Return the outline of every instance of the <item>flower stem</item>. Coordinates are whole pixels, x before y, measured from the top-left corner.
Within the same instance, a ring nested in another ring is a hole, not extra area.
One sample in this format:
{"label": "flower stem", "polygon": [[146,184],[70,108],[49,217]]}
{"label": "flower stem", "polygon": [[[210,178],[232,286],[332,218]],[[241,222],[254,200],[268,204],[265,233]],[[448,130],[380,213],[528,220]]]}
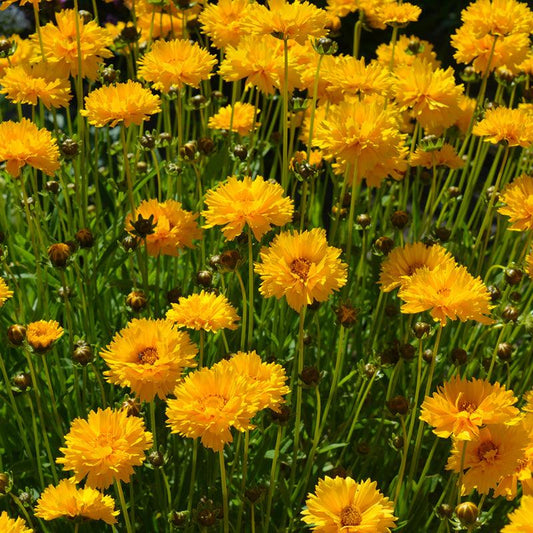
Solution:
{"label": "flower stem", "polygon": [[224,533],[229,533],[229,515],[228,492],[224,457],[224,453],[223,449],[219,451],[219,462],[220,468],[221,482],[223,505],[223,513],[224,529]]}
{"label": "flower stem", "polygon": [[119,497],[120,503],[124,517],[127,533],[133,533],[133,531],[126,503],[123,491],[120,480],[115,480],[115,487]]}

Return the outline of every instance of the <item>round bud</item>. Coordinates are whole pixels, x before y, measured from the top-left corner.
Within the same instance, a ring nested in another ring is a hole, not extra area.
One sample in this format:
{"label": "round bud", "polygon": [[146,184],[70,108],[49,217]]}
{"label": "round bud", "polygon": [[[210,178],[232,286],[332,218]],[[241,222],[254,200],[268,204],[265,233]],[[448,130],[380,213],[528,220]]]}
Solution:
{"label": "round bud", "polygon": [[396,414],[403,415],[407,414],[409,410],[409,404],[407,399],[404,396],[398,395],[385,402],[391,414],[396,415]]}
{"label": "round bud", "polygon": [[246,499],[252,504],[254,504],[258,502],[261,498],[265,492],[265,487],[263,486],[255,486],[257,487],[253,487],[246,489],[244,494]]}
{"label": "round bud", "polygon": [[448,194],[450,197],[451,198],[456,198],[460,196],[461,195],[461,191],[458,187],[452,186],[448,188]]}
{"label": "round bud", "polygon": [[519,315],[519,311],[516,307],[511,305],[507,305],[502,312],[502,317],[504,321],[509,322],[516,322],[518,319]]}
{"label": "round bud", "polygon": [[198,139],[197,144],[199,152],[204,155],[208,155],[212,153],[213,152],[215,148],[215,144],[213,140],[207,137],[203,137]]}
{"label": "round bud", "polygon": [[305,333],[302,340],[304,345],[307,346],[311,345],[311,344],[313,340],[312,336],[307,333]]}
{"label": "round bud", "polygon": [[498,301],[501,297],[501,293],[499,289],[495,286],[491,285],[487,287],[487,289],[489,293],[491,301],[494,302]]}
{"label": "round bud", "polygon": [[335,311],[336,316],[338,321],[343,327],[347,328],[353,326],[357,321],[359,310],[349,303],[345,303],[337,307]]}
{"label": "round bud", "polygon": [[197,283],[203,287],[207,287],[211,286],[212,281],[213,277],[211,272],[206,270],[202,270],[197,273],[196,278]]}
{"label": "round bud", "polygon": [[198,94],[190,98],[190,104],[194,107],[198,109],[201,106],[206,103],[206,99],[202,94]]}
{"label": "round bud", "polygon": [[166,293],[166,298],[168,303],[170,304],[175,303],[179,303],[179,298],[182,296],[182,292],[180,288],[176,287],[171,289]]}
{"label": "round bud", "polygon": [[83,366],[85,366],[92,361],[93,357],[93,353],[92,349],[88,343],[80,339],[75,345],[72,355],[72,359],[76,362]]}
{"label": "round bud", "polygon": [[453,515],[453,511],[454,511],[452,506],[444,503],[444,504],[439,505],[437,509],[437,515],[441,518],[451,518]]}
{"label": "round bud", "polygon": [[314,387],[318,385],[321,376],[319,371],[316,367],[312,366],[308,366],[303,368],[299,378],[304,382],[304,384],[310,387]]}
{"label": "round bud", "polygon": [[219,101],[225,100],[224,99],[224,94],[220,91],[216,90],[211,93],[211,97],[216,100]]}
{"label": "round bud", "polygon": [[399,450],[403,448],[404,444],[404,439],[401,435],[397,435],[392,439],[392,443],[395,449]]}
{"label": "round bud", "polygon": [[435,234],[438,239],[443,242],[448,242],[449,239],[451,235],[451,230],[443,226],[440,227],[435,229]]}
{"label": "round bud", "polygon": [[468,358],[467,352],[463,349],[457,347],[452,350],[451,354],[451,358],[455,365],[460,366],[466,363]]}
{"label": "round bud", "polygon": [[364,229],[368,227],[371,223],[371,217],[367,214],[361,214],[356,217],[356,223],[362,227]]}
{"label": "round bud", "polygon": [[126,25],[122,30],[120,34],[121,39],[126,42],[132,43],[138,40],[140,36],[140,32],[135,26],[131,25]]}
{"label": "round bud", "polygon": [[13,383],[19,390],[24,391],[29,387],[32,385],[31,375],[28,373],[22,372],[15,374],[12,379]]}
{"label": "round bud", "polygon": [[200,525],[204,527],[208,527],[213,526],[216,522],[217,518],[217,514],[213,510],[209,509],[202,509],[197,511],[197,520]]}
{"label": "round bud", "polygon": [[158,451],[154,451],[149,454],[148,459],[151,465],[157,468],[158,468],[164,465],[164,457],[162,453]]}
{"label": "round bud", "polygon": [[364,365],[363,370],[366,377],[370,379],[377,372],[377,368],[374,364],[370,363],[368,363]]}
{"label": "round bud", "polygon": [[245,146],[240,144],[235,146],[233,150],[233,154],[242,161],[246,160],[247,156],[248,156],[248,152]]}
{"label": "round bud", "polygon": [[413,359],[415,355],[416,351],[415,347],[408,343],[401,345],[400,350],[400,354],[403,359],[409,361]]}
{"label": "round bud", "polygon": [[8,53],[11,51],[12,43],[8,39],[4,37],[0,37],[0,57],[4,57],[11,54]]}
{"label": "round bud", "polygon": [[196,159],[197,155],[197,146],[195,141],[189,141],[183,145],[180,149],[180,153],[181,157],[185,159],[190,161],[194,161]]}
{"label": "round bud", "polygon": [[464,527],[468,527],[474,525],[477,521],[479,513],[478,507],[472,502],[463,502],[456,506],[455,511],[456,516]]}
{"label": "round bud", "polygon": [[54,180],[49,180],[51,181],[47,181],[45,186],[47,191],[53,194],[57,194],[59,191],[60,187],[59,182],[58,182]]}
{"label": "round bud", "polygon": [[15,325],[10,326],[7,331],[7,335],[9,342],[15,346],[20,346],[24,341],[26,337],[26,329],[23,325],[17,324],[13,324]]}
{"label": "round bud", "polygon": [[94,237],[91,231],[87,228],[82,228],[76,232],[75,237],[76,242],[78,243],[81,248],[91,248],[94,243]]}
{"label": "round bud", "polygon": [[0,473],[0,494],[6,494],[10,483],[10,479],[8,475],[5,473]]}
{"label": "round bud", "polygon": [[507,342],[502,342],[504,343],[499,343],[497,347],[497,354],[499,358],[503,361],[509,361],[511,358],[514,348],[512,344]]}
{"label": "round bud", "polygon": [[82,20],[83,24],[87,24],[92,21],[93,17],[91,13],[88,11],[82,9],[77,12]]}
{"label": "round bud", "polygon": [[64,157],[69,158],[73,158],[78,155],[80,146],[79,147],[79,142],[71,138],[67,138],[62,141],[60,145],[60,149]]}
{"label": "round bud", "polygon": [[221,253],[219,257],[219,263],[221,271],[234,271],[239,265],[242,259],[242,257],[238,250],[234,249],[235,250],[227,250]]}
{"label": "round bud", "polygon": [[102,81],[106,84],[112,84],[116,82],[118,78],[118,71],[116,70],[111,66],[106,66],[101,72],[101,77]]}
{"label": "round bud", "polygon": [[134,398],[127,398],[122,404],[121,408],[125,410],[126,410],[127,416],[139,416],[141,410],[141,406],[139,402],[139,401]]}
{"label": "round bud", "polygon": [[431,349],[427,349],[423,351],[422,357],[426,363],[431,363],[433,359],[433,352]]}
{"label": "round bud", "polygon": [[391,252],[394,247],[394,244],[393,240],[388,237],[384,236],[382,236],[377,239],[374,244],[375,248],[379,251],[385,255],[387,255]]}
{"label": "round bud", "polygon": [[398,229],[403,229],[409,222],[409,214],[405,211],[399,210],[394,212],[391,216],[391,221],[392,225]]}
{"label": "round bud", "polygon": [[288,406],[283,404],[283,405],[279,406],[279,412],[271,410],[270,412],[271,418],[273,422],[282,425],[286,425],[289,420],[291,415],[291,411]]}
{"label": "round bud", "polygon": [[348,477],[348,472],[345,468],[341,466],[337,466],[328,472],[328,476],[332,478],[339,477],[344,479]]}
{"label": "round bud", "polygon": [[186,525],[187,521],[187,513],[184,511],[174,511],[170,513],[169,519],[172,524],[173,525],[177,527],[181,527]]}
{"label": "round bud", "polygon": [[524,273],[520,270],[515,268],[509,268],[505,270],[505,278],[506,282],[510,285],[518,285],[522,279]]}
{"label": "round bud", "polygon": [[159,135],[159,141],[164,142],[169,142],[172,140],[172,136],[171,133],[167,132],[161,132]]}
{"label": "round bud", "polygon": [[431,329],[431,327],[429,323],[419,321],[415,323],[413,327],[413,331],[415,335],[418,339],[421,339],[424,335],[428,335]]}
{"label": "round bud", "polygon": [[415,37],[414,37],[409,40],[407,47],[408,52],[413,55],[418,55],[423,49],[423,47],[419,39]]}
{"label": "round bud", "polygon": [[59,268],[64,268],[66,265],[68,260],[71,255],[71,250],[70,246],[66,243],[57,243],[50,246],[47,251],[50,261],[54,267]]}
{"label": "round bud", "polygon": [[134,290],[127,295],[126,300],[126,304],[135,312],[140,312],[146,307],[147,303],[147,298],[144,291],[138,290]]}

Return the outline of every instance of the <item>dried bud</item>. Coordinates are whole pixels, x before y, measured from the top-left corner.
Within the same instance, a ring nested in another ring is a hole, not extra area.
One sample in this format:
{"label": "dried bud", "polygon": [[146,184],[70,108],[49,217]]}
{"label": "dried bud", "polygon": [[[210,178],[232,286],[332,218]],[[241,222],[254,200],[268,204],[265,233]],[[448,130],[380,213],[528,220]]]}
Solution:
{"label": "dried bud", "polygon": [[514,348],[512,344],[507,342],[502,342],[504,343],[499,343],[497,347],[497,354],[499,358],[503,361],[509,361],[511,358]]}
{"label": "dried bud", "polygon": [[384,236],[382,236],[377,239],[374,244],[375,248],[379,251],[385,255],[387,255],[391,252],[394,247],[394,244],[393,240],[388,237]]}
{"label": "dried bud", "polygon": [[414,326],[413,327],[413,331],[415,335],[418,339],[421,339],[424,335],[428,335],[431,329],[431,328],[430,324],[423,322],[416,322]]}
{"label": "dried bud", "polygon": [[404,439],[401,435],[397,435],[392,439],[392,443],[395,449],[399,450],[403,448],[404,444]]}
{"label": "dried bud", "polygon": [[523,272],[520,270],[516,268],[509,268],[505,270],[505,278],[506,282],[510,285],[518,285],[521,281],[523,276]]}
{"label": "dried bud", "polygon": [[68,260],[71,255],[71,249],[69,245],[65,243],[57,243],[50,246],[47,251],[50,261],[54,267],[59,268],[64,268],[66,265]]}
{"label": "dried bud", "polygon": [[403,229],[409,222],[409,215],[408,213],[404,211],[399,210],[394,212],[391,216],[391,221],[392,225],[398,229]]}
{"label": "dried bud", "polygon": [[408,343],[401,345],[400,350],[400,354],[403,359],[409,361],[413,359],[415,355],[416,351],[415,347]]}
{"label": "dried bud", "polygon": [[214,510],[205,508],[197,511],[196,517],[198,522],[201,526],[208,527],[213,526],[216,522],[217,518],[217,514]]}
{"label": "dried bud", "polygon": [[197,145],[195,141],[189,141],[183,145],[180,149],[180,156],[184,159],[190,161],[194,161],[197,157]]}
{"label": "dried bud", "polygon": [[51,180],[46,182],[46,186],[45,186],[47,191],[53,194],[57,194],[59,191],[60,187],[59,182],[58,182],[54,180]]}
{"label": "dried bud", "polygon": [[463,502],[456,506],[455,511],[456,516],[464,527],[468,527],[474,525],[477,521],[479,513],[478,507],[472,502]]}
{"label": "dried bud", "polygon": [[460,366],[466,363],[468,358],[468,354],[467,353],[464,349],[460,348],[457,347],[452,350],[451,354],[451,358],[455,365]]}
{"label": "dried bud", "polygon": [[155,227],[157,226],[157,222],[154,223],[154,216],[152,213],[149,218],[145,218],[139,213],[135,222],[129,221],[133,229],[132,233],[142,239],[143,239],[149,235],[155,233]]}
{"label": "dried bud", "polygon": [[167,132],[161,132],[159,135],[159,141],[165,143],[169,142],[168,143],[172,140],[172,136],[171,133]]}
{"label": "dried bud", "polygon": [[154,451],[149,454],[148,459],[151,465],[155,467],[156,468],[163,466],[165,462],[164,457],[162,453],[158,451]]}
{"label": "dried bud", "polygon": [[206,103],[206,99],[203,95],[199,94],[195,95],[190,98],[190,105],[198,109],[199,108],[204,104]]}
{"label": "dried bud", "polygon": [[93,357],[93,350],[87,342],[81,340],[76,342],[74,350],[73,349],[72,359],[76,362],[83,366],[85,366],[92,361]]}
{"label": "dried bud", "polygon": [[219,257],[219,266],[222,271],[232,271],[236,270],[242,261],[242,257],[238,250],[234,249],[232,250],[227,250],[221,253]]}
{"label": "dried bud", "polygon": [[20,346],[24,341],[26,337],[26,329],[23,325],[17,324],[13,324],[15,325],[10,326],[7,331],[7,335],[9,342],[15,346]]}
{"label": "dried bud", "polygon": [[440,518],[444,519],[445,518],[451,518],[453,515],[453,511],[454,511],[452,506],[448,504],[441,504],[437,509],[437,514]]}
{"label": "dried bud", "polygon": [[139,241],[137,238],[131,235],[128,235],[124,237],[122,241],[122,245],[126,251],[133,251],[137,248]]}
{"label": "dried bud", "polygon": [[131,25],[126,25],[122,30],[120,34],[120,38],[125,42],[132,43],[136,42],[139,38],[141,33],[135,26]]}
{"label": "dried bud", "polygon": [[451,235],[451,230],[443,226],[435,229],[435,234],[438,239],[443,242],[448,242],[449,239]]}
{"label": "dried bud", "polygon": [[31,375],[28,373],[22,372],[15,374],[12,379],[13,383],[19,390],[24,391],[29,387],[32,385]]}
{"label": "dried bud", "polygon": [[307,366],[309,367],[304,367],[300,375],[300,379],[304,382],[304,384],[310,387],[314,387],[317,386],[321,378],[319,370],[313,366]]}
{"label": "dried bud", "polygon": [[398,414],[401,415],[405,415],[409,410],[409,404],[407,399],[404,396],[398,395],[385,402],[390,412],[394,415]]}
{"label": "dried bud", "polygon": [[214,141],[210,138],[206,137],[201,137],[203,138],[199,138],[197,142],[197,146],[199,151],[202,155],[207,155],[211,154],[214,150],[215,149],[215,145]]}
{"label": "dried bud", "polygon": [[106,66],[101,72],[101,78],[104,84],[111,84],[115,83],[118,79],[119,75],[119,71],[115,70],[113,66]]}
{"label": "dried bud", "polygon": [[10,484],[10,480],[9,476],[5,473],[0,473],[0,494],[6,494],[8,490]]}
{"label": "dried bud", "polygon": [[81,228],[75,235],[75,239],[81,248],[91,248],[94,244],[94,237],[91,231],[86,228]]}
{"label": "dried bud", "polygon": [[197,273],[196,280],[198,284],[204,287],[208,287],[211,286],[212,280],[213,277],[211,272],[206,270],[202,270]]}
{"label": "dried bud", "polygon": [[356,223],[362,227],[364,229],[366,229],[371,223],[371,217],[367,214],[361,214],[356,217]]}
{"label": "dried bud", "polygon": [[452,198],[456,198],[461,195],[461,190],[457,187],[453,186],[448,188],[448,195]]}
{"label": "dried bud", "polygon": [[338,321],[343,327],[347,328],[352,326],[356,323],[358,318],[359,310],[349,303],[344,303],[339,306],[335,311],[336,316]]}
{"label": "dried bud", "polygon": [[252,487],[245,490],[245,498],[252,504],[254,504],[260,501],[265,492],[265,487],[263,486],[255,486],[257,487]]}
{"label": "dried bud", "polygon": [[286,405],[284,404],[279,406],[279,411],[277,412],[272,410],[270,411],[271,417],[273,422],[282,425],[286,425],[290,418],[291,414],[291,409]]}
{"label": "dried bud", "polygon": [[137,399],[133,398],[127,398],[122,404],[121,408],[125,410],[128,416],[139,416],[141,410],[141,406],[139,401]]}
{"label": "dried bud", "polygon": [[185,526],[187,522],[187,512],[183,511],[174,511],[170,513],[169,520],[174,526],[179,527]]}
{"label": "dried bud", "polygon": [[182,292],[180,288],[175,287],[175,288],[170,289],[166,294],[166,298],[168,303],[170,304],[179,302],[179,298],[182,296]]}
{"label": "dried bud", "polygon": [[502,312],[502,317],[504,321],[509,322],[516,322],[518,319],[519,315],[519,311],[516,307],[511,305],[507,305]]}
{"label": "dried bud", "polygon": [[235,146],[232,153],[242,161],[245,161],[248,155],[248,151],[244,145],[239,144]]}
{"label": "dried bud", "polygon": [[128,294],[126,300],[126,304],[135,312],[140,312],[146,307],[147,303],[147,298],[144,292],[140,290],[134,290]]}
{"label": "dried bud", "polygon": [[78,155],[80,146],[79,147],[79,142],[71,138],[65,138],[60,145],[60,149],[64,157],[69,159],[73,158]]}
{"label": "dried bud", "polygon": [[495,286],[491,285],[492,286],[487,287],[487,289],[489,293],[491,301],[494,302],[498,301],[501,297],[501,293],[499,289]]}
{"label": "dried bud", "polygon": [[372,363],[368,363],[364,365],[363,369],[364,373],[367,378],[372,378],[377,371],[377,367],[373,364]]}

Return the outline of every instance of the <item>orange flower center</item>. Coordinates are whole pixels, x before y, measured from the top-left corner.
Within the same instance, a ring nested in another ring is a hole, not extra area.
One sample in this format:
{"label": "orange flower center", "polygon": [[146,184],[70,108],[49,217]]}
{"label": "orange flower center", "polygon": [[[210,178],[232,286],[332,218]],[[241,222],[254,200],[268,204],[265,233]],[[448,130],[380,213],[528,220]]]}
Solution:
{"label": "orange flower center", "polygon": [[362,523],[362,519],[361,515],[355,507],[351,506],[347,506],[341,510],[340,517],[342,527],[349,526],[356,526]]}
{"label": "orange flower center", "polygon": [[497,458],[498,452],[498,446],[491,441],[482,442],[478,448],[477,453],[479,460],[486,462],[490,464],[494,463],[495,459]]}
{"label": "orange flower center", "polygon": [[477,406],[475,403],[467,401],[461,401],[458,405],[459,412],[460,411],[465,411],[469,413],[470,414],[474,412],[477,408]]}
{"label": "orange flower center", "polygon": [[516,468],[516,473],[520,473],[521,471],[526,469],[528,466],[528,461],[525,459],[521,459],[518,461],[518,465]]}
{"label": "orange flower center", "polygon": [[412,276],[416,271],[424,266],[422,263],[415,263],[411,265],[410,264],[407,270],[407,274],[408,276]]}
{"label": "orange flower center", "polygon": [[303,258],[298,258],[292,261],[290,265],[290,269],[292,273],[296,274],[298,277],[304,281],[306,281],[311,266],[311,262],[307,259]]}
{"label": "orange flower center", "polygon": [[138,353],[138,359],[139,363],[144,365],[147,364],[152,365],[159,359],[158,355],[157,348],[153,347],[148,347]]}
{"label": "orange flower center", "polygon": [[437,294],[444,297],[448,296],[451,292],[451,289],[446,287],[444,287],[442,288],[437,290]]}

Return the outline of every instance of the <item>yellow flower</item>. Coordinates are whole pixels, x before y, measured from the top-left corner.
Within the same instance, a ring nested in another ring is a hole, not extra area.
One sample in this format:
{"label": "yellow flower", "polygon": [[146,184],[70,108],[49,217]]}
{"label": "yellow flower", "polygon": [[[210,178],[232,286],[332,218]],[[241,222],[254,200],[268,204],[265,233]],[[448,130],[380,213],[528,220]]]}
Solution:
{"label": "yellow flower", "polygon": [[224,225],[223,232],[226,239],[231,240],[241,234],[246,223],[252,231],[256,239],[260,240],[273,226],[282,226],[291,221],[294,209],[292,200],[284,195],[284,190],[279,184],[266,181],[260,175],[253,179],[246,175],[242,181],[233,175],[223,184],[219,185],[216,189],[207,191],[205,201],[207,208],[202,214],[206,220],[205,228],[211,228],[217,225]]}
{"label": "yellow flower", "polygon": [[456,375],[442,386],[430,397],[426,397],[422,404],[420,419],[434,427],[433,431],[439,438],[447,438],[452,435],[459,440],[472,440],[478,436],[480,428],[488,424],[515,423],[520,411],[513,405],[518,401],[511,390],[507,390],[498,383],[492,384],[487,381],[476,379],[468,380]]}
{"label": "yellow flower", "polygon": [[250,3],[246,0],[219,0],[218,4],[208,4],[200,15],[199,20],[202,25],[203,32],[210,37],[215,47],[220,48],[224,48],[227,46],[236,46],[244,33],[242,26],[242,21],[247,17],[250,7]]}
{"label": "yellow flower", "polygon": [[174,392],[175,399],[168,399],[167,404],[167,423],[173,433],[190,438],[200,438],[203,445],[216,451],[222,450],[225,444],[232,442],[233,438],[231,432],[232,427],[242,432],[253,428],[249,420],[256,414],[258,407],[257,402],[258,396],[255,390],[258,385],[242,375],[238,375],[234,368],[227,365],[219,365],[212,368],[204,368],[188,375],[176,388]]}
{"label": "yellow flower", "polygon": [[518,65],[518,69],[519,71],[529,75],[529,76],[533,76],[533,51],[531,51],[525,59]]}
{"label": "yellow flower", "polygon": [[202,232],[196,221],[198,215],[183,209],[180,203],[174,200],[169,200],[159,203],[156,199],[143,201],[136,209],[133,222],[130,214],[126,216],[125,227],[132,235],[135,231],[133,225],[140,215],[143,219],[149,219],[153,216],[154,232],[146,236],[146,242],[148,253],[153,256],[164,255],[178,256],[179,250],[186,247],[190,248],[194,247],[193,241],[201,238]]}
{"label": "yellow flower", "polygon": [[508,515],[510,523],[501,530],[501,533],[533,533],[533,496],[527,496],[525,495],[521,497],[520,506]]}
{"label": "yellow flower", "polygon": [[327,476],[323,479],[319,479],[314,494],[309,493],[306,502],[306,508],[302,513],[304,522],[312,527],[313,531],[325,533],[334,532],[354,532],[388,533],[395,528],[394,504],[378,490],[376,482],[368,479],[359,483],[349,477],[344,478],[340,477],[331,478]]}
{"label": "yellow flower", "polygon": [[10,518],[4,510],[0,515],[0,530],[3,533],[32,533],[34,529],[26,528],[26,522],[22,518],[18,518],[14,519]]}
{"label": "yellow flower", "polygon": [[359,3],[358,0],[327,0],[327,12],[339,17],[344,17],[350,13],[358,10]]}
{"label": "yellow flower", "polygon": [[[527,444],[527,434],[521,425],[512,426],[500,424],[481,427],[478,435],[470,441],[464,441],[454,440],[453,448],[445,469],[460,472],[462,463],[464,469],[463,482],[463,493],[467,494],[475,489],[481,494],[488,494],[491,489],[495,489],[502,477],[512,473],[515,469],[518,460],[522,458],[523,451]],[[464,445],[466,448],[463,464],[462,462]]]}
{"label": "yellow flower", "polygon": [[64,331],[57,321],[51,320],[49,321],[41,320],[27,324],[26,337],[28,344],[38,353],[43,353],[50,349],[53,343],[63,336]]}
{"label": "yellow flower", "polygon": [[460,110],[459,115],[454,124],[459,129],[462,134],[466,134],[470,125],[473,116],[476,108],[476,99],[469,97],[465,95],[461,95],[459,99],[458,105]]}
{"label": "yellow flower", "polygon": [[[136,27],[141,31],[142,42],[147,43],[151,34],[152,39],[166,39],[168,36],[173,37],[181,37],[184,31],[183,26],[187,24],[190,20],[195,20],[196,17],[187,14],[189,10],[177,12],[169,13],[162,12],[155,8],[154,4],[148,4],[153,6],[152,11],[142,12],[138,15]],[[170,8],[172,4],[166,4]],[[135,4],[137,9],[137,0]],[[155,17],[153,14],[155,11]]]}
{"label": "yellow flower", "polygon": [[175,329],[171,322],[164,320],[142,319],[133,319],[127,326],[115,335],[111,343],[99,353],[111,370],[104,372],[110,383],[129,387],[138,396],[141,401],[152,401],[156,395],[163,399],[171,393],[180,377],[184,367],[196,367],[195,357],[197,350],[196,346],[192,343],[187,333]]}
{"label": "yellow flower", "polygon": [[139,60],[139,67],[138,74],[140,78],[153,83],[154,88],[166,93],[173,87],[181,88],[187,85],[198,88],[201,81],[209,79],[213,68],[216,63],[216,58],[198,45],[187,40],[176,39],[169,41],[158,41],[153,44],[150,51]]}
{"label": "yellow flower", "polygon": [[255,264],[255,270],[260,275],[262,282],[259,290],[264,297],[270,297],[274,296],[278,299],[285,296],[290,307],[299,312],[303,306],[312,304],[315,300],[321,302],[326,301],[332,292],[337,290],[344,286],[347,280],[347,265],[339,259],[341,253],[340,249],[328,246],[325,229],[314,228],[310,231],[298,232],[283,232],[276,236],[268,248],[263,248],[260,253],[261,262]]}
{"label": "yellow flower", "polygon": [[[413,35],[408,37],[405,35],[400,35],[397,40],[394,46],[394,67],[404,65],[412,65],[415,61],[420,60],[424,61],[430,65],[433,70],[440,68],[440,61],[437,60],[436,54],[433,49],[433,45],[429,42],[418,38]],[[392,58],[392,51],[393,47],[392,43],[383,43],[376,48],[377,61],[389,68]]]}
{"label": "yellow flower", "polygon": [[152,434],[145,431],[144,421],[140,417],[128,416],[126,410],[115,411],[109,408],[103,410],[99,408],[96,412],[92,410],[88,415],[88,420],[77,418],[71,423],[70,432],[65,436],[66,447],[60,449],[64,456],[57,459],[56,463],[63,464],[64,470],[73,471],[73,479],[78,483],[87,475],[86,486],[104,489],[111,485],[114,481],[121,481],[128,482],[133,472],[133,467],[142,465],[145,459],[145,451],[152,446]]}
{"label": "yellow flower", "polygon": [[[47,61],[63,70],[65,74],[78,75],[79,62],[78,51],[78,40],[77,25],[79,29],[80,51],[81,61],[81,75],[95,81],[97,77],[98,70],[104,59],[112,56],[111,52],[107,47],[112,44],[111,38],[106,30],[93,21],[85,22],[83,17],[71,9],[56,12],[56,26],[51,22],[41,28],[41,34],[44,53]],[[32,37],[35,46],[39,48],[39,36],[35,33]],[[40,60],[40,56],[36,55],[36,61]],[[76,24],[76,16],[79,20]]]}
{"label": "yellow flower", "polygon": [[533,278],[533,253],[528,253],[525,259],[527,276],[528,275],[532,280]]}
{"label": "yellow flower", "polygon": [[473,127],[473,134],[478,136],[485,137],[484,141],[496,144],[502,142],[509,146],[521,146],[526,148],[533,144],[533,116],[522,109],[510,109],[503,107],[497,107],[499,108],[487,110],[483,119]]}
{"label": "yellow flower", "polygon": [[513,231],[525,231],[533,229],[533,177],[522,174],[505,187],[500,196],[500,201],[505,205],[497,210],[499,213],[509,217],[510,224],[509,229]]}
{"label": "yellow flower", "polygon": [[14,53],[7,58],[0,57],[0,78],[3,76],[7,68],[22,65],[27,65],[36,53],[36,49],[32,40],[28,39],[23,39],[17,35],[11,35],[10,37],[6,37],[15,47]]}
{"label": "yellow flower", "polygon": [[451,262],[446,262],[431,270],[424,268],[418,270],[407,283],[401,287],[398,296],[405,301],[401,309],[403,313],[417,313],[429,311],[435,321],[440,321],[442,325],[446,325],[448,319],[465,321],[470,320],[475,320],[484,324],[490,324],[494,321],[488,317],[491,309],[489,292],[479,277],[475,278],[469,274],[465,267],[456,265]]}
{"label": "yellow flower", "polygon": [[80,114],[88,118],[88,122],[97,127],[109,125],[113,127],[122,122],[127,127],[133,124],[139,125],[144,121],[149,119],[150,115],[160,113],[160,98],[152,93],[149,89],[144,88],[140,83],[129,80],[125,83],[118,83],[114,85],[103,86],[89,93],[85,98],[85,109],[80,111]]}
{"label": "yellow flower", "polygon": [[261,111],[256,109],[254,105],[246,103],[236,102],[234,108],[230,105],[220,108],[216,114],[209,118],[208,127],[212,129],[224,130],[236,132],[241,136],[247,135],[251,132],[253,127],[259,127],[259,123],[255,121],[255,113]]}
{"label": "yellow flower", "polygon": [[[9,6],[18,1],[20,6],[22,6],[28,4],[32,4],[38,8],[39,4],[42,0],[2,0],[1,4],[0,5],[0,11],[7,9]],[[46,0],[49,1],[53,1],[51,0]]]}
{"label": "yellow flower", "polygon": [[422,148],[417,148],[410,158],[409,162],[410,166],[421,166],[428,169],[432,169],[434,167],[445,167],[453,169],[458,169],[464,166],[465,162],[462,158],[458,156],[453,146],[448,143],[445,143],[440,149],[434,150],[425,150]]}
{"label": "yellow flower", "polygon": [[441,264],[448,263],[455,264],[455,261],[449,252],[440,245],[428,246],[421,242],[416,242],[412,244],[407,244],[403,247],[396,247],[391,252],[384,260],[381,266],[381,271],[379,283],[383,292],[389,292],[409,282],[412,276],[421,268],[425,268],[431,271]]}
{"label": "yellow flower", "polygon": [[211,292],[202,291],[198,294],[193,294],[187,297],[180,297],[178,304],[173,303],[172,308],[166,313],[166,318],[179,326],[197,330],[202,330],[215,332],[224,328],[235,330],[238,326],[236,323],[239,319],[235,309],[224,295],[221,294],[217,295]]}
{"label": "yellow flower", "polygon": [[[314,89],[315,80],[319,57],[322,57],[319,73],[317,92],[317,99],[322,102],[326,100],[330,103],[339,103],[344,99],[342,91],[338,84],[334,85],[332,82],[336,74],[338,64],[340,64],[345,56],[335,56],[331,55],[321,56],[311,47],[308,54],[304,58],[300,55],[300,61],[296,61],[296,71],[299,76],[298,88],[308,90],[308,94],[312,97]],[[293,59],[294,53],[290,53],[296,48],[292,47],[289,52],[289,59]],[[310,105],[306,110],[306,115],[309,116],[310,110]],[[324,108],[326,106],[317,106],[317,109]]]}
{"label": "yellow flower", "polygon": [[96,489],[87,487],[78,489],[72,480],[62,479],[57,486],[49,485],[43,492],[37,502],[35,513],[36,516],[48,521],[63,517],[74,519],[78,517],[93,520],[101,520],[108,524],[113,524],[117,522],[116,517],[120,512],[115,510],[115,501],[109,496],[104,495]]}
{"label": "yellow flower", "polygon": [[395,26],[402,27],[406,26],[409,22],[413,22],[417,21],[421,13],[421,9],[417,6],[408,2],[399,3],[395,2],[385,3],[377,9],[376,16],[380,23],[390,26]]}
{"label": "yellow flower", "polygon": [[9,288],[4,279],[0,277],[0,307],[2,307],[7,300],[13,296],[13,293]]}
{"label": "yellow flower", "polygon": [[49,175],[53,175],[60,166],[59,159],[59,151],[56,141],[48,130],[38,128],[33,122],[23,117],[20,122],[6,121],[0,123],[0,137],[2,141],[0,148],[0,162],[6,161],[6,170],[12,177],[18,177],[23,166],[27,164]]}

